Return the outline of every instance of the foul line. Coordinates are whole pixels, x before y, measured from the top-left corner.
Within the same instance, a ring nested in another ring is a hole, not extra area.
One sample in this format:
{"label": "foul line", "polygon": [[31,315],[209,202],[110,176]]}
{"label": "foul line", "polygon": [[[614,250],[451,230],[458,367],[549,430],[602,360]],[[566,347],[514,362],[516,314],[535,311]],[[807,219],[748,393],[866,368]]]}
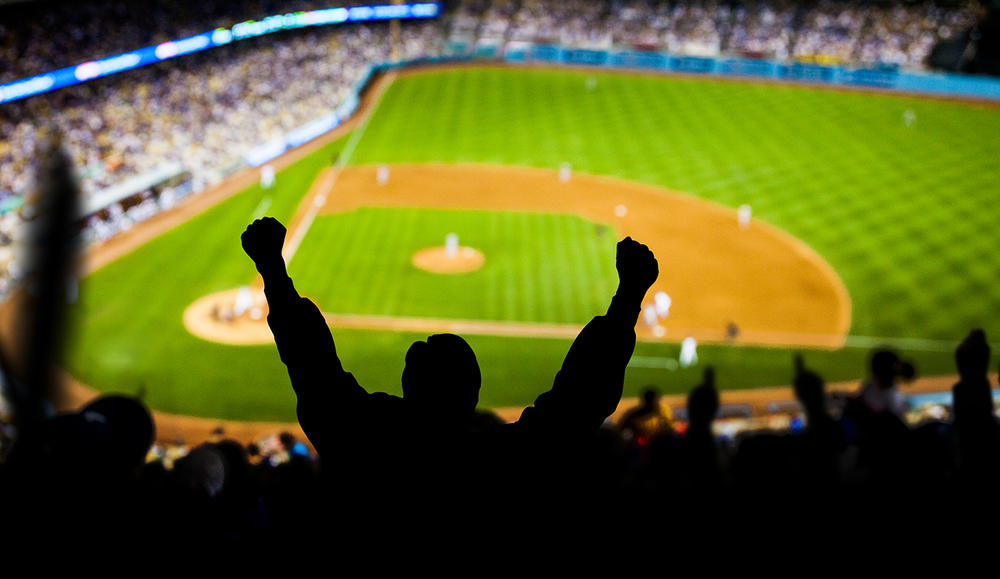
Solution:
{"label": "foul line", "polygon": [[954,351],[962,340],[925,339],[921,338],[891,338],[868,336],[850,335],[845,338],[845,347],[872,348],[883,346],[893,347],[906,350],[912,350],[942,352]]}
{"label": "foul line", "polygon": [[287,267],[292,259],[319,211],[325,205],[327,196],[333,189],[340,174],[354,152],[382,101],[385,91],[389,89],[396,76],[396,71],[388,73],[386,84],[378,100],[369,112],[361,127],[355,130],[352,134],[338,158],[331,173],[331,179],[329,185],[319,191],[309,204],[305,214],[289,238],[282,253]]}
{"label": "foul line", "polygon": [[[408,332],[447,332],[460,334],[528,338],[574,339],[583,328],[583,324],[435,318],[425,318],[371,314],[353,314],[324,312],[327,323],[335,329],[351,329]],[[803,339],[809,336],[814,342],[820,338],[841,337],[818,334],[787,334],[763,332],[750,332],[741,339],[725,340],[721,331],[689,329],[684,329],[671,332],[672,338],[650,338],[645,331],[638,328],[638,341],[643,343],[678,344],[681,339],[689,336],[696,337],[700,344],[712,346],[723,345],[746,347],[814,348],[818,346]],[[888,347],[911,351],[952,352],[960,342],[956,340],[849,335],[843,338],[843,344],[837,348],[819,347],[824,349]],[[653,356],[633,356],[634,365],[648,367],[665,367],[672,358]],[[765,337],[772,338],[773,342],[760,339]],[[804,341],[798,343],[790,338],[797,338]],[[790,341],[782,341],[775,338],[784,338]]]}
{"label": "foul line", "polygon": [[272,203],[271,197],[264,197],[253,212],[251,217],[251,221],[261,218],[266,214],[267,209],[269,209]]}

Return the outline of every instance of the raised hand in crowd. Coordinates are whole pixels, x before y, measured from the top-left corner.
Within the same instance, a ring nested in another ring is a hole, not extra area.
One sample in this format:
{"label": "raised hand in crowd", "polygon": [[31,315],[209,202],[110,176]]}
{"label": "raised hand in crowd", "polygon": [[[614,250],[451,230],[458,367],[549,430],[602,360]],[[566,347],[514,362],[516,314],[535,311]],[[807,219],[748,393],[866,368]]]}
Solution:
{"label": "raised hand in crowd", "polygon": [[242,247],[249,257],[253,260],[258,271],[263,275],[267,275],[284,271],[284,262],[281,253],[286,233],[285,227],[278,221],[272,217],[266,217],[256,220],[249,225],[241,237]]}
{"label": "raised hand in crowd", "polygon": [[619,277],[619,292],[625,291],[632,295],[638,294],[640,300],[658,277],[658,263],[652,252],[647,246],[636,241],[629,236],[618,243],[616,253],[616,267]]}

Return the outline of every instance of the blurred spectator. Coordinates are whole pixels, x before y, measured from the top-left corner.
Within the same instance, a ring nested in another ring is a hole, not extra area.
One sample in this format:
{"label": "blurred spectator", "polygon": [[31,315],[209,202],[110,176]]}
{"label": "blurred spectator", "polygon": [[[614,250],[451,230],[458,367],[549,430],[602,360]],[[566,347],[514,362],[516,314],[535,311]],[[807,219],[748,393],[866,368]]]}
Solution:
{"label": "blurred spectator", "polygon": [[639,405],[625,413],[619,424],[619,428],[627,440],[641,446],[647,444],[652,438],[672,430],[672,418],[669,406],[662,403],[658,390],[654,387],[648,387],[643,390]]}

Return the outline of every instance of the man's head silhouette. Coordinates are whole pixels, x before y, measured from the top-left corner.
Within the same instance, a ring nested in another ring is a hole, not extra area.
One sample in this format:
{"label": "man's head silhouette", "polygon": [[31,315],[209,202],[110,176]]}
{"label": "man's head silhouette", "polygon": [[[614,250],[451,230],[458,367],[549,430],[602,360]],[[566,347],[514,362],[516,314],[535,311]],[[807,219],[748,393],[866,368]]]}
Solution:
{"label": "man's head silhouette", "polygon": [[477,404],[481,381],[480,369],[473,350],[463,338],[452,334],[436,334],[423,341],[414,342],[406,354],[406,362],[402,377],[402,386],[404,399],[420,406],[433,414],[456,417],[471,416]]}
{"label": "man's head silhouette", "polygon": [[911,363],[901,359],[895,351],[888,349],[881,349],[874,352],[871,357],[871,369],[872,375],[878,387],[884,389],[889,389],[895,384],[898,377],[908,381],[912,379],[915,374],[915,370]]}

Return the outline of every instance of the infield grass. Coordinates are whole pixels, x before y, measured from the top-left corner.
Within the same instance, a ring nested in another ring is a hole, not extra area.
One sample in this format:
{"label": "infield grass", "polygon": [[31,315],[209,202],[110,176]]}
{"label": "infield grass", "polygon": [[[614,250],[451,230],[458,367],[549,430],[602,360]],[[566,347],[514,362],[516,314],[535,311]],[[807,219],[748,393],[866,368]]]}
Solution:
{"label": "infield grass", "polygon": [[[554,168],[569,161],[575,170],[650,183],[730,206],[751,203],[755,216],[788,231],[814,248],[842,276],[853,302],[852,336],[912,339],[901,344],[923,374],[952,373],[951,348],[971,327],[984,327],[991,338],[1000,335],[1000,233],[994,209],[1000,199],[1000,110],[910,97],[827,91],[800,87],[561,70],[469,69],[401,77],[389,88],[350,161],[357,164],[404,162],[477,162]],[[171,412],[244,419],[294,419],[293,398],[274,346],[234,347],[201,341],[184,331],[180,312],[197,297],[250,282],[254,272],[239,247],[239,235],[265,194],[254,186],[88,277],[75,316],[78,333],[66,363],[75,376],[101,390],[134,392],[142,387],[151,406]],[[508,271],[479,273],[460,299],[444,299],[400,261],[413,243],[440,244],[415,238],[422,222],[458,229],[464,241],[520,216],[510,215],[364,209],[352,214],[319,218],[291,264],[302,290],[317,297],[324,311],[376,312],[405,302],[413,314],[441,317],[477,315],[488,319],[579,321],[603,309],[614,285],[608,242],[586,249],[598,257],[598,270],[564,267],[556,274],[568,288],[589,286],[583,302],[566,311],[544,307],[561,292],[532,253],[547,234],[570,248],[591,237],[564,233],[593,225],[565,216],[534,222],[518,238],[525,260],[510,259]],[[564,340],[469,337],[484,369],[483,406],[525,405],[549,385],[570,343]],[[344,365],[368,388],[397,392],[405,348],[420,335],[335,330]],[[700,347],[700,363],[717,365],[720,388],[741,388],[790,382],[791,351],[748,347]],[[384,287],[377,294],[339,295],[332,263],[348,259],[348,247],[364,241],[358,229],[367,221],[393,249],[384,266],[363,273]],[[334,143],[279,173],[268,213],[286,221],[311,183],[342,143]],[[809,351],[805,360],[831,381],[860,377],[872,339],[835,351]],[[674,371],[638,364],[628,371],[626,396],[649,384],[680,393],[695,384],[702,368]],[[674,345],[639,344],[635,355],[656,361],[678,354]],[[535,292],[505,290],[511,281],[535,286]],[[393,293],[409,287],[422,297],[402,299]],[[910,126],[903,121],[907,109],[917,116]],[[588,76],[598,79],[594,90],[586,90]]]}
{"label": "infield grass", "polygon": [[[592,316],[604,313],[617,285],[614,231],[572,215],[501,211],[496,212],[397,208],[362,208],[348,213],[317,218],[288,268],[300,292],[318,301],[325,312],[440,318],[586,324]],[[460,243],[481,250],[488,258],[480,270],[457,275],[440,275],[416,269],[411,263],[412,253],[424,248],[444,245],[444,233],[457,232]]]}

